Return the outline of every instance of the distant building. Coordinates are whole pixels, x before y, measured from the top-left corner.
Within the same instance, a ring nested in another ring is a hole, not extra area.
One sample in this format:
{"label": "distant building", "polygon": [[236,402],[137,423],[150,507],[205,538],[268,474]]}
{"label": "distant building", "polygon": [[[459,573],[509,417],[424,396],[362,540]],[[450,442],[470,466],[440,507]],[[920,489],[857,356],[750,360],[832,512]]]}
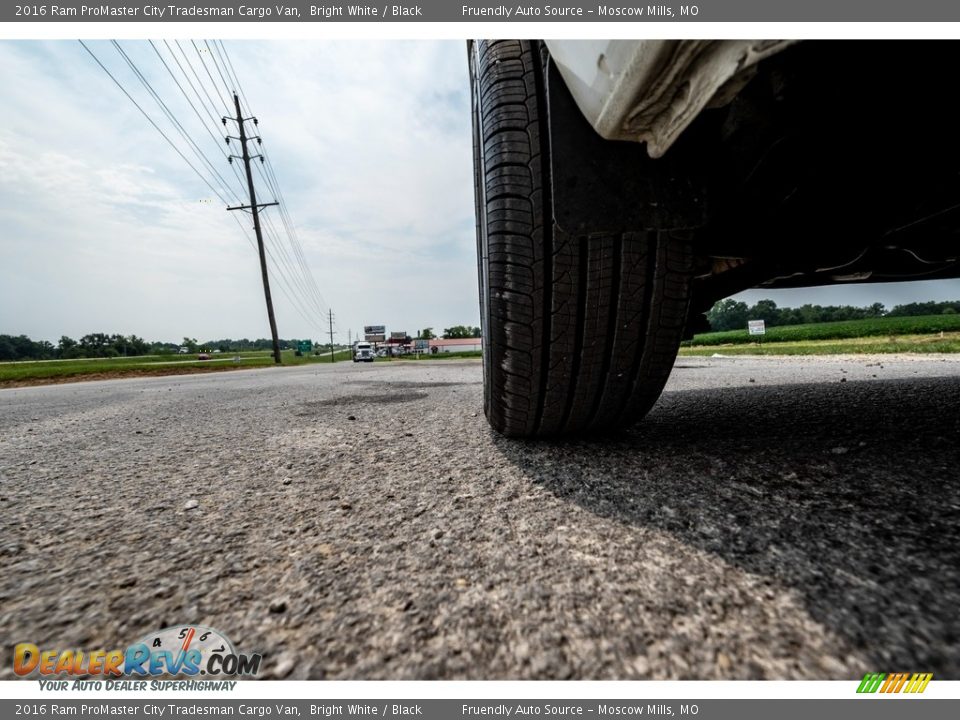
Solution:
{"label": "distant building", "polygon": [[429,339],[430,353],[449,353],[473,351],[478,351],[482,350],[482,343],[481,338],[458,338],[454,339]]}

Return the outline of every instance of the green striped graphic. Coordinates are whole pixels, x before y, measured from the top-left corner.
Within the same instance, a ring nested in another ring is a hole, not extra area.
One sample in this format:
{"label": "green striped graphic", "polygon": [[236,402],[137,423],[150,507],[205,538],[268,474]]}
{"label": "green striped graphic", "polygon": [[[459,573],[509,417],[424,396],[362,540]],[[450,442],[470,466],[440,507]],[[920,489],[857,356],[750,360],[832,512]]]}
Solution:
{"label": "green striped graphic", "polygon": [[864,676],[856,692],[859,693],[876,693],[886,676],[886,673],[867,673]]}

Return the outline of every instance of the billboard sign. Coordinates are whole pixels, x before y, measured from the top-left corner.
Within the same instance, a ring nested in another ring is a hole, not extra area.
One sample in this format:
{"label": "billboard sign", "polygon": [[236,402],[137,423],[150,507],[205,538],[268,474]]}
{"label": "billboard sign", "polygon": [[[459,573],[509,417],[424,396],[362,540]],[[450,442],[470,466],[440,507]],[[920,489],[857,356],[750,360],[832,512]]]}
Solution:
{"label": "billboard sign", "polygon": [[765,334],[765,320],[748,320],[748,333],[752,336],[759,335],[761,336]]}
{"label": "billboard sign", "polygon": [[386,337],[385,329],[385,325],[374,325],[370,326],[364,326],[364,334],[366,342],[384,342]]}
{"label": "billboard sign", "polygon": [[390,336],[391,340],[406,340],[408,334],[404,331],[399,332],[391,332]]}

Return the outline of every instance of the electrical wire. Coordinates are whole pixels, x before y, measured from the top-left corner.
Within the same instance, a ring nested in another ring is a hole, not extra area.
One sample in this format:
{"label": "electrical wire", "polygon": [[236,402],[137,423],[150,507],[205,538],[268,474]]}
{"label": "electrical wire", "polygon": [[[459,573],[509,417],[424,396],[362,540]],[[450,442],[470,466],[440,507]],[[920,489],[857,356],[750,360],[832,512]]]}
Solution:
{"label": "electrical wire", "polygon": [[[80,44],[96,63],[197,176],[226,206],[229,202],[220,191],[222,190],[240,200],[238,194],[219,174],[191,136],[136,65],[117,43],[113,41],[114,46],[140,81],[148,91],[160,108],[198,157],[209,166],[221,186],[219,190],[209,180],[191,161],[111,71],[106,66],[87,44],[80,40]],[[268,265],[268,275],[274,279],[278,287],[297,312],[318,332],[326,332],[300,298],[303,291],[296,292],[283,272],[274,272]],[[250,235],[248,230],[236,215],[231,214],[251,246],[256,250],[256,245]],[[279,269],[280,265],[269,248],[265,246],[265,254],[269,256],[275,268]],[[186,99],[190,100],[182,86],[176,82]],[[164,63],[168,71],[176,79],[168,65]],[[199,116],[196,107],[193,107],[195,113]]]}
{"label": "electrical wire", "polygon": [[170,138],[163,131],[150,116],[106,67],[87,45],[81,40],[78,41],[99,66],[104,71],[131,102],[144,116],[148,121],[207,186],[226,206],[228,202],[212,184],[208,180],[190,161]]}

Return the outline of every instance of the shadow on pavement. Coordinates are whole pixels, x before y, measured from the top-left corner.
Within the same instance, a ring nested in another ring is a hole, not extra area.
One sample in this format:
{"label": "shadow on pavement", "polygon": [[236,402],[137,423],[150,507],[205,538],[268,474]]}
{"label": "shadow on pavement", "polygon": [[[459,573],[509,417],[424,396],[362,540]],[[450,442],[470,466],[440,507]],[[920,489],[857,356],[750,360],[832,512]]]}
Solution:
{"label": "shadow on pavement", "polygon": [[497,437],[497,448],[529,477],[559,497],[602,517],[666,532],[686,544],[718,556],[726,562],[796,590],[812,617],[876,665],[875,671],[928,671],[943,679],[960,679],[960,377],[668,392],[644,421],[612,439],[559,443],[524,443]]}

